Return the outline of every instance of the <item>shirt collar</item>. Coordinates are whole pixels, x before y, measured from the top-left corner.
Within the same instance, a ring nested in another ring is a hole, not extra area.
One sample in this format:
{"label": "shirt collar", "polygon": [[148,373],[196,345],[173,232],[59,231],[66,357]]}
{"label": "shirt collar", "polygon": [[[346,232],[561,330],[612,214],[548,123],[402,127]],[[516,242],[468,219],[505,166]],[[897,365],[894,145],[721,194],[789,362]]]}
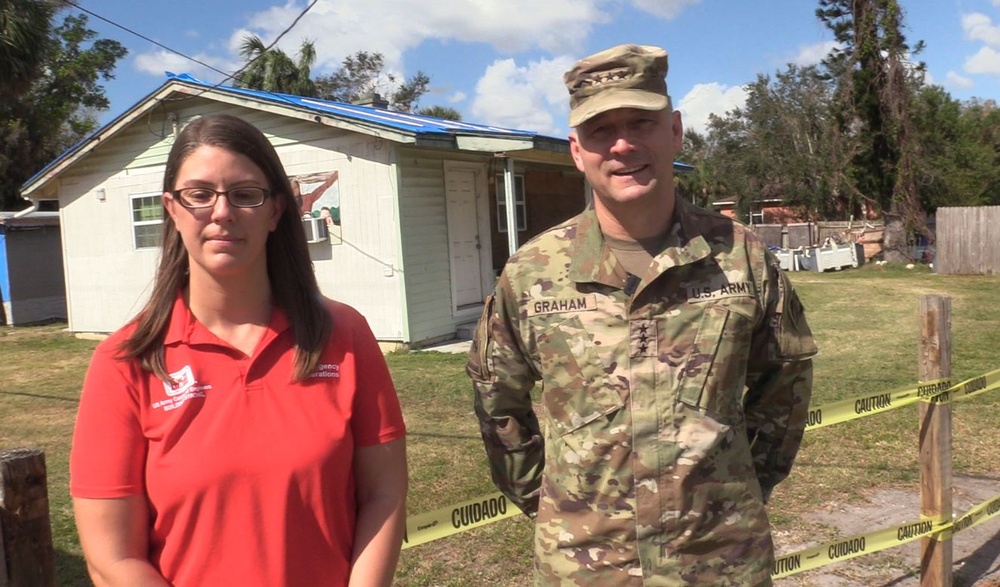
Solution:
{"label": "shirt collar", "polygon": [[[186,344],[185,345],[206,343],[217,344],[219,339],[206,328],[194,317],[186,303],[182,291],[178,291],[174,301],[170,319],[164,339],[164,345]],[[290,326],[286,315],[280,307],[273,305],[269,321],[267,337],[271,337],[282,332]]]}
{"label": "shirt collar", "polygon": [[[620,288],[624,287],[627,276],[608,245],[600,228],[596,212],[592,206],[579,216],[575,225],[571,229],[576,233],[568,235],[573,241],[573,251],[568,278],[577,283],[594,282]],[[672,226],[663,248],[654,258],[651,268],[642,281],[647,282],[672,267],[690,264],[705,258],[711,254],[711,247],[704,236],[701,224],[694,216],[697,208],[682,199],[676,199]]]}

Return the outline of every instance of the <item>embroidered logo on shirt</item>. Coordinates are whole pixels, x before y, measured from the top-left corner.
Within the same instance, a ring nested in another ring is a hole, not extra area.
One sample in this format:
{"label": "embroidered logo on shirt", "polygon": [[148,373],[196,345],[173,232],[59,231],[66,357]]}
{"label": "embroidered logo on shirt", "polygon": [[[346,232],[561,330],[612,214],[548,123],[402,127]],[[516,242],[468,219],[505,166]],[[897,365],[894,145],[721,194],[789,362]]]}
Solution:
{"label": "embroidered logo on shirt", "polygon": [[316,370],[309,375],[309,378],[340,378],[340,366],[337,364],[319,364]]}
{"label": "embroidered logo on shirt", "polygon": [[173,382],[162,382],[167,398],[152,403],[152,408],[169,411],[179,408],[191,398],[205,398],[205,391],[211,389],[211,385],[201,385],[197,381],[189,364],[179,370],[169,375]]}
{"label": "embroidered logo on shirt", "polygon": [[558,299],[545,299],[533,300],[528,303],[528,316],[561,313],[579,311],[588,311],[597,310],[596,297],[593,293],[588,295]]}

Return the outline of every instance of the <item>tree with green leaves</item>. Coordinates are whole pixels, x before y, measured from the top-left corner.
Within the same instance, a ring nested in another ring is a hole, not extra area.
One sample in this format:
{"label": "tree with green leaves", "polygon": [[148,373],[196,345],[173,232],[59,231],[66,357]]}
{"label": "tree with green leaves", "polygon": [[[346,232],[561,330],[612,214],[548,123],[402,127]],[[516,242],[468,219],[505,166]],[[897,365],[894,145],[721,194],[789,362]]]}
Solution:
{"label": "tree with green leaves", "polygon": [[352,103],[372,94],[377,94],[387,99],[389,109],[404,112],[413,112],[419,100],[427,91],[431,79],[420,70],[407,80],[403,81],[393,74],[384,71],[384,56],[378,52],[359,51],[344,58],[341,67],[332,74],[317,77],[315,81],[318,97],[347,103]]}
{"label": "tree with green leaves", "polygon": [[416,109],[418,114],[447,120],[458,121],[462,121],[462,114],[454,108],[436,105]]}
{"label": "tree with green leaves", "polygon": [[0,0],[0,81],[0,98],[8,99],[19,95],[28,90],[32,82],[40,76],[52,20],[57,8],[53,2],[34,0]]}
{"label": "tree with green leaves", "polygon": [[713,192],[738,195],[737,214],[745,220],[757,202],[766,199],[780,199],[786,204],[799,207],[813,217],[841,216],[842,203],[837,200],[833,179],[836,175],[832,167],[834,144],[830,119],[831,87],[817,68],[789,65],[786,70],[777,72],[774,77],[760,74],[755,82],[747,86],[746,104],[727,113],[725,117],[712,116],[705,148],[707,164],[715,178],[699,180],[714,185]]}
{"label": "tree with green leaves", "polygon": [[1000,111],[993,102],[974,100],[964,104],[953,98],[940,86],[929,86],[920,90],[914,104],[914,123],[920,138],[924,163],[920,169],[919,187],[920,201],[924,209],[930,212],[941,206],[976,206],[1000,204]]}
{"label": "tree with green leaves", "polygon": [[849,145],[850,167],[844,183],[860,197],[870,202],[882,214],[885,224],[884,257],[891,262],[905,262],[907,258],[907,233],[918,232],[929,236],[919,195],[918,183],[921,145],[911,117],[915,90],[922,84],[923,64],[912,64],[907,59],[923,50],[922,41],[911,49],[903,34],[903,10],[898,0],[820,0],[816,15],[833,33],[840,46],[825,62],[838,84],[835,114],[838,136]]}
{"label": "tree with green leaves", "polygon": [[709,207],[711,203],[718,199],[726,197],[728,193],[724,185],[718,180],[713,168],[713,162],[709,154],[709,148],[706,136],[695,131],[685,131],[683,135],[682,147],[676,157],[677,161],[693,166],[693,170],[682,173],[675,173],[674,182],[679,197],[702,207]]}
{"label": "tree with green leaves", "polygon": [[281,50],[276,48],[268,48],[258,36],[250,34],[243,38],[240,47],[239,54],[246,62],[245,66],[235,77],[235,86],[270,92],[291,94],[310,97],[318,97],[316,86],[311,77],[311,68],[317,58],[313,41],[304,41],[299,50],[297,58],[294,60]]}
{"label": "tree with green leaves", "polygon": [[86,15],[70,15],[46,32],[46,43],[38,49],[41,63],[40,73],[25,90],[12,99],[0,99],[0,209],[22,209],[26,204],[19,196],[20,185],[67,149],[97,128],[95,113],[107,109],[109,104],[101,82],[113,79],[114,66],[128,52],[119,42],[107,39],[96,39],[96,32],[88,28]]}

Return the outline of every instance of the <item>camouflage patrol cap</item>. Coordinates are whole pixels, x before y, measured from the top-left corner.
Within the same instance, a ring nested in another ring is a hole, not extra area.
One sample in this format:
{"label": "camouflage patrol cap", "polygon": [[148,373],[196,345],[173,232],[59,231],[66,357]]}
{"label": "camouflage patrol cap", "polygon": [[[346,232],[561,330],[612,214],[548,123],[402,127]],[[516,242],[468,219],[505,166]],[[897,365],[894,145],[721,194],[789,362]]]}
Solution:
{"label": "camouflage patrol cap", "polygon": [[665,77],[668,69],[667,52],[659,47],[642,45],[626,44],[611,48],[582,59],[564,74],[564,81],[570,93],[570,108],[569,123],[571,127],[576,127],[601,112],[618,108],[636,108],[646,110],[661,110],[669,104]]}

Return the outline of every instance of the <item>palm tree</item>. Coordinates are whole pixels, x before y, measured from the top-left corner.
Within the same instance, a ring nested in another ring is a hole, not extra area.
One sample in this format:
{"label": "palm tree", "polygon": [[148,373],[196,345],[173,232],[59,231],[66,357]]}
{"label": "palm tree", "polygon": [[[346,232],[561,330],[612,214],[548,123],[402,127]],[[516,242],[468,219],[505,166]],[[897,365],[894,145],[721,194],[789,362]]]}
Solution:
{"label": "palm tree", "polygon": [[0,0],[0,81],[0,97],[9,98],[19,95],[28,89],[39,73],[46,54],[52,18],[57,10],[55,2],[35,0]]}
{"label": "palm tree", "polygon": [[460,112],[453,108],[439,105],[425,107],[417,109],[417,114],[449,120],[456,121],[462,121],[462,116]]}
{"label": "palm tree", "polygon": [[257,35],[249,35],[244,37],[240,47],[240,55],[247,63],[236,77],[236,86],[271,92],[293,94],[303,96],[316,97],[316,86],[310,78],[310,69],[316,58],[316,53],[313,41],[304,41],[299,51],[297,61],[293,61],[289,56],[279,49],[274,48],[268,49]]}

